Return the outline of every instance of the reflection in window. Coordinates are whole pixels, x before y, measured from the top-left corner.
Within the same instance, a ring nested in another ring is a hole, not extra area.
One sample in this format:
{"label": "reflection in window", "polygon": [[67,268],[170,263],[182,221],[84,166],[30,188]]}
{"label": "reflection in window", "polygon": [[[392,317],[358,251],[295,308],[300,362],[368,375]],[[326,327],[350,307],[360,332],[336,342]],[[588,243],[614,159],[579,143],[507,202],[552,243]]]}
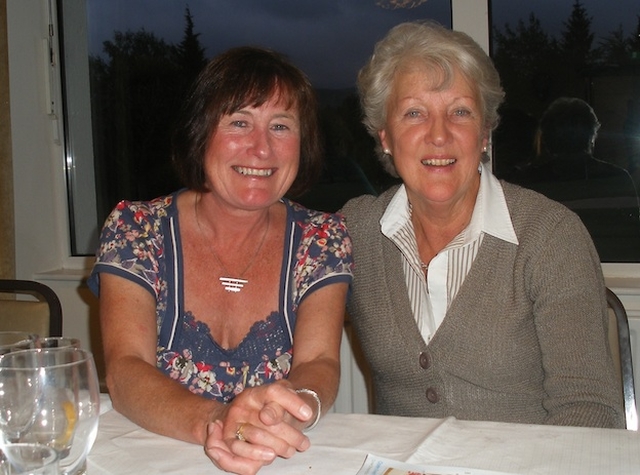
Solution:
{"label": "reflection in window", "polygon": [[[316,209],[337,210],[348,198],[364,193],[376,193],[389,186],[391,179],[379,166],[373,152],[373,143],[360,121],[359,105],[354,88],[357,71],[372,52],[374,43],[396,24],[412,19],[432,18],[450,27],[451,8],[448,0],[388,2],[382,7],[377,0],[365,0],[306,2],[256,1],[222,3],[205,0],[59,0],[65,77],[65,103],[67,107],[67,153],[74,162],[69,172],[71,213],[74,254],[93,254],[97,243],[97,228],[120,199],[148,199],[171,192],[180,186],[170,164],[170,133],[175,112],[186,89],[207,59],[233,46],[249,44],[265,46],[285,53],[310,76],[321,100],[321,119],[326,139],[326,168],[318,186],[299,201]],[[86,84],[86,74],[90,79],[90,93],[85,100],[78,96],[76,84]],[[93,236],[77,236],[81,220],[89,220]],[[89,180],[76,177],[80,170],[88,170]],[[88,186],[95,195],[95,200],[84,198]],[[92,138],[83,148],[79,144],[87,138],[88,127]],[[84,43],[86,54],[78,53]]]}
{"label": "reflection in window", "polygon": [[586,0],[568,5],[550,1],[534,2],[493,0],[492,55],[500,73],[506,93],[506,101],[501,111],[502,121],[494,136],[494,172],[500,177],[537,190],[569,206],[582,218],[593,238],[603,262],[640,262],[640,223],[636,190],[640,188],[640,5],[628,0]]}

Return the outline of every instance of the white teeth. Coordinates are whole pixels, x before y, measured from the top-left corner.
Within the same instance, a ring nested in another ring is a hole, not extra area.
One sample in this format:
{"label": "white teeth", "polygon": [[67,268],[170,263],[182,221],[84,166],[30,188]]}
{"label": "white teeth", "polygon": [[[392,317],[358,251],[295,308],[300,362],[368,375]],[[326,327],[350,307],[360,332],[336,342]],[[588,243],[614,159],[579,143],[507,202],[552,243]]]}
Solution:
{"label": "white teeth", "polygon": [[428,159],[427,160],[423,160],[420,162],[424,165],[437,166],[444,166],[449,165],[455,163],[456,159]]}
{"label": "white teeth", "polygon": [[267,177],[272,175],[273,171],[272,169],[259,169],[243,167],[233,167],[235,171],[245,176],[258,176]]}

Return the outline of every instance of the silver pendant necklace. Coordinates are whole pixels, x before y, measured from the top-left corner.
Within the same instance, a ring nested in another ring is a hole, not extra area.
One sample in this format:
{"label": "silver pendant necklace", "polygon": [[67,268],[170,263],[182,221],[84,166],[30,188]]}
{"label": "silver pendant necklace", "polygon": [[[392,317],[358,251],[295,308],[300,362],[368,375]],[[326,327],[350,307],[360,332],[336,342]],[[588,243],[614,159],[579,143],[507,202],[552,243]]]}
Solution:
{"label": "silver pendant necklace", "polygon": [[[253,265],[265,241],[270,225],[270,214],[267,210],[267,224],[264,232],[257,249],[245,268],[238,274],[240,278],[222,276],[218,278],[225,291],[236,293],[240,292],[249,281],[243,277]],[[214,250],[212,246],[206,246],[218,264],[226,275],[233,275],[226,268]],[[200,233],[206,241],[206,237],[201,227],[199,220],[197,205],[200,195],[197,195],[194,206],[196,220]]]}

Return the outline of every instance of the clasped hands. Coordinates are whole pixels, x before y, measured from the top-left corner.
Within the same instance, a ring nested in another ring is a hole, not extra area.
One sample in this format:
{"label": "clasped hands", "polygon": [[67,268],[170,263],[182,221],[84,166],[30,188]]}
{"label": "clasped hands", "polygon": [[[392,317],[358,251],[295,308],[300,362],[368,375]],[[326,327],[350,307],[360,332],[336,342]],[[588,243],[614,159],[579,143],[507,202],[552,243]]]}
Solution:
{"label": "clasped hands", "polygon": [[289,458],[299,451],[306,451],[310,445],[309,439],[302,433],[302,429],[308,426],[314,417],[314,411],[291,387],[290,382],[280,381],[275,383],[246,389],[224,408],[219,418],[208,424],[204,451],[217,467],[223,470],[243,475],[255,475],[262,466],[270,464],[277,457]]}

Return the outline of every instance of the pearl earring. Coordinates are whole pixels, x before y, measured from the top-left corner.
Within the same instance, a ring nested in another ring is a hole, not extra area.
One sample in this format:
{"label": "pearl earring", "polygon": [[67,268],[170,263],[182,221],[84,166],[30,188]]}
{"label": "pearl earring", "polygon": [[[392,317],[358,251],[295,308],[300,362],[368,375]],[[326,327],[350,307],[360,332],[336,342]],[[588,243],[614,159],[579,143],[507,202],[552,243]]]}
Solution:
{"label": "pearl earring", "polygon": [[383,150],[384,154],[389,155],[391,155],[391,151],[389,149],[385,149]]}

